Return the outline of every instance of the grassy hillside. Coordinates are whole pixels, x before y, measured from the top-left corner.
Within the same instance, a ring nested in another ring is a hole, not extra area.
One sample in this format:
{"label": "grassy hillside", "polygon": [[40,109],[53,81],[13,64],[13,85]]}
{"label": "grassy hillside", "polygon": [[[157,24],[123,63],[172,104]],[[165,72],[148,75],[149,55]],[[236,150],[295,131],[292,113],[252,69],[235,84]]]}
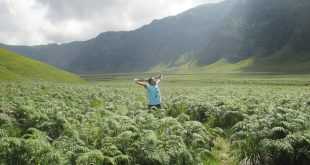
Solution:
{"label": "grassy hillside", "polygon": [[79,77],[75,75],[68,72],[63,71],[49,65],[30,59],[12,52],[5,49],[0,48],[0,80],[24,80],[28,79],[37,80],[54,81],[63,82],[78,82],[82,81]]}
{"label": "grassy hillside", "polygon": [[264,57],[258,58],[254,61],[252,65],[246,68],[246,71],[253,72],[251,71],[262,72],[285,73],[310,73],[310,58],[308,53],[302,53],[296,54],[293,56],[289,53],[279,53],[269,57]]}
{"label": "grassy hillside", "polygon": [[212,64],[206,65],[201,65],[197,64],[197,60],[187,60],[189,61],[177,65],[175,64],[162,64],[158,65],[150,70],[150,72],[159,72],[182,73],[231,73],[258,72],[281,73],[310,73],[310,57],[306,54],[298,54],[294,56],[289,54],[279,53],[271,56],[265,56],[267,57],[259,56],[255,56],[244,59],[237,62],[232,62],[225,58],[220,59]]}
{"label": "grassy hillside", "polygon": [[[207,65],[200,65],[198,64],[198,60],[193,58],[187,58],[186,60],[182,60],[182,62],[173,63],[167,64],[161,64],[156,66],[149,71],[152,72],[162,72],[181,73],[179,74],[186,73],[241,73],[245,70],[250,67],[254,64],[255,58],[253,57],[249,58],[236,62],[231,62],[228,60],[224,58],[220,59],[217,61],[211,64]],[[180,62],[180,59],[176,60]]]}

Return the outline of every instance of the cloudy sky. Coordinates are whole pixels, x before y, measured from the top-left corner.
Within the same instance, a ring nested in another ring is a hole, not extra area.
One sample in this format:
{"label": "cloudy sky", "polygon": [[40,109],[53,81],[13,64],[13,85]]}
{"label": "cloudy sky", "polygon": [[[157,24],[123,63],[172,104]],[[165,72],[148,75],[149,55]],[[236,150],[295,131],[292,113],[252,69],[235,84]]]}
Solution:
{"label": "cloudy sky", "polygon": [[51,43],[60,43],[78,40],[86,40],[96,36],[100,33],[107,31],[130,30],[137,28],[145,24],[149,23],[153,20],[176,14],[201,4],[206,3],[213,3],[222,0],[0,0],[0,43],[13,44],[33,45]]}

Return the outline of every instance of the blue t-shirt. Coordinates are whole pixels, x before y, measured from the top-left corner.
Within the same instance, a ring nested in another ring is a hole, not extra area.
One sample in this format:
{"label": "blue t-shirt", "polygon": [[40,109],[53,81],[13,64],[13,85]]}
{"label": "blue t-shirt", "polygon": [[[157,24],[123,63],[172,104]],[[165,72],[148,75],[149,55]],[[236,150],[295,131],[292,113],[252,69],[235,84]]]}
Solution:
{"label": "blue t-shirt", "polygon": [[156,105],[161,104],[160,90],[158,85],[153,85],[155,86],[147,84],[146,89],[147,89],[147,93],[148,97],[149,105]]}

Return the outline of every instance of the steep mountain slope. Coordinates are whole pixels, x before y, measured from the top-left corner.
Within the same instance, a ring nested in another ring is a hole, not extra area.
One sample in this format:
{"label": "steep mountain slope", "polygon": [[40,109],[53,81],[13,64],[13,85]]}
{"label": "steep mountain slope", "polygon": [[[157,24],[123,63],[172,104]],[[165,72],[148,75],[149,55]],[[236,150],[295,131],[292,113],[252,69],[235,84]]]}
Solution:
{"label": "steep mountain slope", "polygon": [[[276,56],[278,61],[293,59],[297,56],[301,54],[308,60],[310,49],[307,43],[310,43],[310,23],[308,19],[310,15],[310,1],[304,0],[295,1],[291,0],[227,0],[220,3],[203,5],[185,12],[178,15],[154,21],[150,24],[133,31],[113,32],[102,33],[95,38],[84,42],[76,42],[58,45],[56,44],[28,47],[24,46],[3,46],[9,49],[56,66],[75,72],[81,73],[114,72],[132,72],[147,71],[160,65],[169,68],[175,68],[179,59],[186,55],[188,60],[196,62],[195,67],[204,67],[225,58],[228,63],[237,63],[247,58],[255,57],[250,67],[242,67],[242,71],[268,71],[272,72],[282,70],[275,67],[268,57]],[[292,69],[295,72],[310,72],[306,67]],[[276,65],[285,67],[285,63]],[[290,65],[295,65],[300,61],[294,60],[296,63]],[[290,71],[291,66],[289,68],[285,71]]]}
{"label": "steep mountain slope", "polygon": [[177,59],[179,55],[189,52],[194,52],[203,48],[208,44],[209,36],[216,31],[221,24],[222,20],[227,14],[233,4],[233,2],[204,5],[188,11],[179,15],[154,21],[150,24],[133,31],[123,32],[108,32],[100,34],[97,38],[82,42],[76,42],[58,45],[54,44],[30,47],[24,46],[5,46],[6,48],[28,56],[71,71],[82,73],[107,72],[145,71],[163,61],[173,61]]}
{"label": "steep mountain slope", "polygon": [[48,65],[22,56],[1,48],[0,49],[0,80],[27,80],[25,79],[53,81],[62,82],[78,82],[82,81],[79,77],[73,74],[60,70]]}

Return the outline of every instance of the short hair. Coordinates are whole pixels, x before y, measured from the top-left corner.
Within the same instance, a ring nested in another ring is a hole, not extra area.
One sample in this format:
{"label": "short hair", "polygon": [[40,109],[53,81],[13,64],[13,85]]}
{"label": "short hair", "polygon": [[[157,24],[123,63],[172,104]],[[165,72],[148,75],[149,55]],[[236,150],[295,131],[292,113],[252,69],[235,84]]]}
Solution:
{"label": "short hair", "polygon": [[153,77],[152,77],[148,79],[148,83],[151,84],[153,80],[154,81],[155,81]]}

